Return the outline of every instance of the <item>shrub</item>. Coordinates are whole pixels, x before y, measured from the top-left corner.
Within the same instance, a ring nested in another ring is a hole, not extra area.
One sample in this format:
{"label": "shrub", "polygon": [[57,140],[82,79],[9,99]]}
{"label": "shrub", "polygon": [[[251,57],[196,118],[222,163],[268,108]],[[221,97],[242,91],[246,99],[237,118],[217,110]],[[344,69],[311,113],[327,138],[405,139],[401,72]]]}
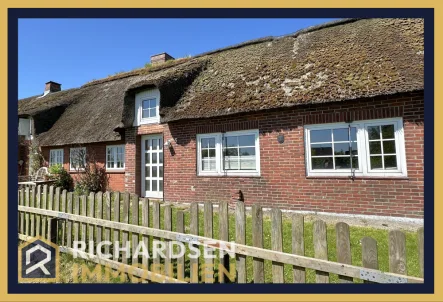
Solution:
{"label": "shrub", "polygon": [[91,192],[97,192],[102,191],[103,193],[106,189],[108,184],[108,179],[105,168],[99,165],[95,159],[95,153],[85,154],[80,153],[77,162],[82,163],[84,158],[85,165],[82,164],[77,168],[78,174],[74,190],[76,194],[83,195],[87,195]]}
{"label": "shrub", "polygon": [[62,165],[54,165],[49,168],[50,178],[50,179],[54,181],[53,185],[56,187],[60,187],[66,190],[71,190],[73,186],[73,180],[70,174],[64,169]]}

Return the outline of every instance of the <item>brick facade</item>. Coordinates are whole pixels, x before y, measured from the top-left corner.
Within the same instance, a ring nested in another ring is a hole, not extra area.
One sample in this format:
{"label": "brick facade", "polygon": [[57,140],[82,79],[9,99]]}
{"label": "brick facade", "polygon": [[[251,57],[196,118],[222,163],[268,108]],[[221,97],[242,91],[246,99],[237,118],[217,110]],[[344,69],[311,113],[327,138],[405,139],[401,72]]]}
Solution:
{"label": "brick facade", "polygon": [[[126,191],[142,195],[141,188],[141,141],[143,135],[164,133],[164,140],[174,139],[173,150],[164,149],[164,200],[172,202],[194,202],[232,200],[242,198],[247,205],[258,203],[265,207],[276,207],[293,210],[404,217],[423,218],[424,184],[424,107],[423,92],[412,93],[341,102],[310,105],[206,119],[190,120],[128,128],[124,132],[125,141],[115,142],[111,144],[125,144],[126,167],[124,172],[110,173],[109,186],[111,190]],[[408,176],[403,178],[357,177],[353,180],[348,177],[306,177],[305,165],[304,125],[386,118],[391,117],[403,117],[404,124],[407,172]],[[204,177],[197,176],[196,149],[196,134],[242,130],[259,128],[260,159],[261,173],[260,177],[216,176]],[[97,159],[101,164],[105,165],[107,143],[85,144],[89,150],[94,150]],[[69,171],[69,146],[64,146],[64,166]],[[279,144],[276,137],[280,134],[284,134],[285,140],[283,144]],[[49,146],[42,149],[45,158],[49,159]]]}
{"label": "brick facade", "polygon": [[[312,105],[231,116],[171,123],[165,128],[164,139],[174,138],[178,142],[173,144],[174,156],[165,149],[165,180],[164,197],[166,201],[179,202],[194,202],[230,200],[233,190],[241,190],[245,203],[249,205],[259,203],[264,206],[295,210],[423,218],[424,182],[423,184],[424,168],[423,146],[424,140],[424,104],[422,91],[415,93],[380,97],[369,99]],[[388,118],[402,116],[404,121],[406,156],[408,176],[403,179],[358,177],[354,180],[344,177],[306,177],[305,168],[304,124],[314,124],[358,120]],[[205,177],[197,176],[196,152],[196,134],[216,132],[222,129],[241,130],[257,126],[259,130],[261,177]],[[284,133],[285,141],[282,145],[276,141],[279,133]]]}
{"label": "brick facade", "polygon": [[[81,145],[82,147],[86,147],[87,154],[94,154],[96,160],[99,166],[106,166],[106,146],[115,145],[120,145],[126,143],[123,141],[115,141],[117,142],[101,143],[94,143]],[[79,147],[79,145],[65,146],[42,147],[42,153],[45,160],[45,165],[48,166],[49,154],[51,149],[63,149],[63,160],[64,164],[63,165],[64,169],[68,171],[71,175],[75,181],[78,172],[74,171],[70,171],[70,163],[69,159],[70,153],[70,148]],[[108,180],[108,189],[115,191],[125,191],[125,171],[119,171],[117,172],[107,172]]]}

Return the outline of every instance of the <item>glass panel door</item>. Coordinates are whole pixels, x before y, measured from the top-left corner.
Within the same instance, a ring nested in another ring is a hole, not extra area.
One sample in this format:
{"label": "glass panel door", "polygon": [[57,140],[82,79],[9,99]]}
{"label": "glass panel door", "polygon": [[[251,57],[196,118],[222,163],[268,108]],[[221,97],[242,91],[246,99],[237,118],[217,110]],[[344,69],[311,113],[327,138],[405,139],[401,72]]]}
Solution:
{"label": "glass panel door", "polygon": [[150,197],[163,198],[163,140],[162,136],[147,136],[142,138],[142,189],[145,194],[145,197]]}

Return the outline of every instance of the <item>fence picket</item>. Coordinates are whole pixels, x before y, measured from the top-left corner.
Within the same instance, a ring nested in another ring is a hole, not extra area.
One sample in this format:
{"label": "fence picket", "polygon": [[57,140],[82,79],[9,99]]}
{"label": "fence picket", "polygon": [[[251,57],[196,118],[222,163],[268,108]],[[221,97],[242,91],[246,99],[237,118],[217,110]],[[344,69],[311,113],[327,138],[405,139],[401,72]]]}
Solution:
{"label": "fence picket", "polygon": [[[61,236],[60,244],[63,246],[65,246],[66,238],[65,239],[66,227],[66,222],[65,220],[61,220],[59,225]],[[63,190],[61,195],[60,210],[62,212],[66,212],[66,204],[67,194],[67,190]]]}
{"label": "fence picket", "polygon": [[[72,221],[68,220],[67,225],[67,231],[66,229],[67,237],[67,242],[66,246],[70,248],[72,247]],[[73,207],[73,194],[72,192],[68,192],[67,197],[67,213],[72,213]]]}
{"label": "fence picket", "polygon": [[[170,248],[171,247],[170,240],[165,239],[164,241],[166,250],[165,255],[166,256],[164,262],[165,275],[171,277],[173,277],[173,266],[171,261]],[[171,205],[166,205],[164,208],[164,230],[172,231],[172,210]]]}
{"label": "fence picket", "polygon": [[[374,239],[370,237],[365,237],[361,239],[362,251],[362,266],[366,268],[374,269],[379,270],[378,259],[377,241]],[[365,279],[364,283],[373,283],[370,281],[366,281]]]}
{"label": "fence picket", "polygon": [[[81,215],[83,216],[87,216],[87,196],[85,195],[83,195],[79,198],[81,198]],[[86,243],[87,243],[86,228],[87,227],[86,223],[81,223],[81,239]]]}
{"label": "fence picket", "polygon": [[[30,224],[30,214],[27,212],[26,211],[25,218],[25,230],[24,234],[29,236]],[[29,187],[28,185],[25,189],[25,206],[29,207],[29,202],[30,196]]]}
{"label": "fence picket", "polygon": [[[89,244],[89,254],[95,255],[94,248],[95,244],[94,243],[94,230],[95,228],[93,224],[89,224],[88,230],[88,234],[89,240],[92,244]],[[95,194],[94,192],[90,192],[89,197],[88,195],[89,211],[88,216],[91,217],[95,217]]]}
{"label": "fence picket", "polygon": [[[184,281],[185,279],[185,259],[184,255],[182,256],[177,258],[177,279]],[[176,228],[176,232],[180,233],[184,233],[185,232],[184,225],[184,212],[182,211],[177,211]]]}
{"label": "fence picket", "polygon": [[[25,234],[25,214],[24,212],[20,212],[20,232],[21,234]],[[25,206],[24,205],[24,189],[23,186],[20,190],[19,197],[19,205]]]}
{"label": "fence picket", "polygon": [[424,228],[422,227],[420,227],[417,232],[418,250],[419,261],[420,271],[420,277],[424,278]]}
{"label": "fence picket", "polygon": [[[41,187],[39,184],[36,189],[36,202],[35,207],[37,208],[41,208]],[[36,231],[35,235],[38,237],[39,236],[41,236],[41,215],[35,215],[36,222]]]}
{"label": "fence picket", "polygon": [[[314,250],[315,258],[319,259],[328,260],[327,241],[327,227],[325,222],[321,220],[316,220],[313,225],[313,232]],[[329,273],[322,271],[316,270],[316,283],[329,283]]]}
{"label": "fence picket", "polygon": [[[160,229],[160,204],[158,201],[154,201],[153,204],[153,228],[158,229]],[[151,270],[155,273],[160,273],[161,275],[160,264],[160,257],[159,255],[155,255],[154,257],[153,255],[153,261],[152,268]],[[159,238],[157,237],[152,237],[153,247],[158,244]]]}
{"label": "fence picket", "polygon": [[[103,203],[103,219],[107,220],[111,220],[111,194],[109,191],[105,192],[105,197]],[[104,240],[109,242],[111,241],[110,228],[104,228]],[[110,247],[109,245],[105,245],[104,250],[105,254],[109,254],[110,252]]]}
{"label": "fence picket", "polygon": [[[114,192],[114,207],[113,220],[117,222],[121,221],[120,220],[120,192]],[[119,244],[120,240],[120,230],[116,229],[114,229],[113,234],[113,241],[114,243],[118,242]],[[113,246],[113,258],[114,262],[119,260],[119,255],[117,252],[115,244]]]}
{"label": "fence picket", "polygon": [[[130,194],[126,191],[123,195],[122,209],[121,218],[121,222],[125,223],[129,223],[129,212]],[[122,263],[127,264],[128,264],[128,259],[130,256],[128,252],[129,248],[128,244],[129,236],[129,232],[123,230],[122,235],[122,244],[123,248],[122,255]]]}
{"label": "fence picket", "polygon": [[[77,215],[81,214],[80,213],[80,196],[76,194],[74,195],[73,208],[73,213]],[[74,241],[79,241],[79,222],[74,222],[73,229],[73,233]]]}
{"label": "fence picket", "polygon": [[[209,238],[213,238],[213,206],[211,202],[204,202],[204,236]],[[213,267],[214,263],[212,258],[205,258],[205,269],[202,278],[205,283],[214,283],[214,269]],[[208,254],[209,255],[213,253],[213,249],[208,247],[203,248],[206,249]]]}
{"label": "fence picket", "polygon": [[[41,234],[42,238],[47,238],[47,232],[46,234],[48,220],[46,216],[42,215],[41,220],[41,226],[42,232]],[[43,209],[47,209],[47,192],[48,188],[47,185],[45,185],[43,186],[42,195],[42,199],[41,208]]]}
{"label": "fence picket", "polygon": [[[96,198],[96,218],[101,219],[103,218],[103,193],[99,191],[100,192],[97,192],[95,196]],[[98,254],[99,250],[102,254],[103,252],[103,247],[100,247],[100,249],[98,249],[98,245],[102,242],[103,238],[103,227],[101,226],[97,226],[96,229],[96,240],[95,242],[97,246],[96,250]]]}
{"label": "fence picket", "polygon": [[389,268],[390,272],[400,274],[407,275],[406,262],[406,238],[404,233],[398,230],[393,230],[389,232]]}
{"label": "fence picket", "polygon": [[[235,210],[236,214],[236,243],[241,244],[245,244],[246,240],[246,234],[245,230],[246,226],[245,207],[244,202],[241,201],[237,201]],[[238,254],[236,256],[236,263],[237,283],[246,283],[246,256]]]}
{"label": "fence picket", "polygon": [[[292,253],[298,255],[305,256],[304,235],[304,216],[296,214],[292,216]],[[306,283],[306,272],[304,267],[293,266],[293,283]]]}
{"label": "fence picket", "polygon": [[48,208],[46,209],[53,210],[54,193],[54,187],[52,186],[49,187],[48,204]]}
{"label": "fence picket", "polygon": [[[142,202],[142,225],[146,227],[149,227],[149,214],[150,210],[149,205],[149,199],[143,197]],[[149,258],[144,256],[142,256],[142,263],[143,269],[148,270],[149,270]],[[143,243],[146,248],[149,248],[149,237],[145,235],[142,236],[143,240]],[[143,283],[147,283],[149,281],[145,280],[142,280]],[[115,233],[114,231],[114,235],[115,237]]]}
{"label": "fence picket", "polygon": [[[337,262],[349,264],[352,264],[351,253],[350,238],[350,234],[349,225],[343,222],[338,222],[336,225],[336,240],[337,258]],[[339,275],[340,283],[353,283],[353,278],[345,276]]]}
{"label": "fence picket", "polygon": [[[133,225],[139,225],[139,199],[138,195],[134,194],[131,194],[131,222],[129,222]],[[134,232],[133,231],[131,235],[132,255],[132,266],[134,266],[138,267],[139,259],[138,260],[138,255],[136,254],[138,243],[139,245],[139,234]],[[132,277],[132,282],[137,283],[141,280],[133,276]]]}
{"label": "fence picket", "polygon": [[53,209],[55,211],[59,211],[60,203],[60,192],[61,188],[59,187],[58,186],[55,190],[55,194],[54,198]]}
{"label": "fence picket", "polygon": [[[228,202],[225,200],[219,203],[219,239],[225,241],[229,241],[229,225],[228,206]],[[230,273],[230,267],[229,256],[225,251],[223,254],[223,259],[221,257],[218,272],[218,279],[220,283],[226,283],[227,281],[226,277],[221,268],[222,265]]]}
{"label": "fence picket", "polygon": [[[35,214],[31,214],[30,217],[30,236],[34,237],[35,235]],[[35,190],[36,190],[35,186],[31,188],[30,195],[30,207],[35,207]]]}
{"label": "fence picket", "polygon": [[[271,238],[272,250],[281,252],[283,248],[282,225],[282,214],[280,209],[275,208],[271,210],[271,219],[272,223],[271,230]],[[284,283],[284,267],[283,263],[272,261],[272,273],[273,283]]]}
{"label": "fence picket", "polygon": [[[194,202],[195,203],[191,203],[190,210],[190,233],[194,235],[199,235],[199,214],[198,203]],[[190,258],[190,282],[193,283],[198,283],[199,281],[199,259],[197,258]],[[198,245],[194,245],[195,248]]]}
{"label": "fence picket", "polygon": [[[252,238],[253,246],[263,248],[263,214],[261,206],[254,203],[251,210],[252,220]],[[264,276],[264,260],[259,258],[253,257],[253,273],[254,283],[265,283]]]}

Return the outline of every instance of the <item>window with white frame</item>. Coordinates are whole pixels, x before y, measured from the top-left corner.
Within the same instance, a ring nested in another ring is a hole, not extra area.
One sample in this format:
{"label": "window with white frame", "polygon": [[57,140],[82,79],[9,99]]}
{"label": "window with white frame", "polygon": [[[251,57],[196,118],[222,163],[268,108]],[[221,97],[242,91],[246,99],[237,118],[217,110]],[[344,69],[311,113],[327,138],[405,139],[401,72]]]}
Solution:
{"label": "window with white frame", "polygon": [[135,113],[134,126],[138,126],[144,124],[159,123],[159,109],[160,93],[158,89],[149,89],[143,91],[136,94],[135,99]]}
{"label": "window with white frame", "polygon": [[63,165],[63,149],[54,149],[50,150],[49,166],[59,165]]}
{"label": "window with white frame", "polygon": [[113,145],[111,146],[107,146],[106,151],[107,156],[106,157],[106,166],[107,170],[123,170],[125,167],[125,146],[123,145]]}
{"label": "window with white frame", "polygon": [[86,164],[86,148],[84,147],[79,147],[75,148],[70,148],[70,170],[82,170],[85,168]]}
{"label": "window with white frame", "polygon": [[404,134],[402,118],[385,119],[332,124],[310,125],[305,126],[306,168],[308,176],[379,176],[384,177],[407,176],[405,153]]}
{"label": "window with white frame", "polygon": [[249,130],[247,131],[239,131],[223,133],[201,134],[197,136],[197,140],[198,152],[197,156],[198,160],[198,175],[227,175],[260,176],[260,170],[259,141],[258,130]]}

